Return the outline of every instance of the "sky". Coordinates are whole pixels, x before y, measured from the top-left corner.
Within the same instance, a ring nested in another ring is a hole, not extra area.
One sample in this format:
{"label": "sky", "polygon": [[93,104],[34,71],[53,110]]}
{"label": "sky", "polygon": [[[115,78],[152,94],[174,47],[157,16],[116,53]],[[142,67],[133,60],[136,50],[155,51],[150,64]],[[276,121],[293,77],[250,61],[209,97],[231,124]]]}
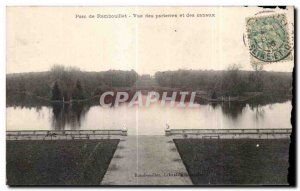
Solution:
{"label": "sky", "polygon": [[[158,71],[185,69],[220,70],[226,69],[232,64],[239,64],[243,70],[252,70],[250,62],[250,55],[247,44],[247,38],[244,43],[243,38],[246,34],[246,18],[261,14],[286,13],[288,20],[291,37],[293,30],[293,8],[289,7],[288,10],[275,9],[270,13],[262,8],[252,7],[150,7],[138,8],[134,7],[7,7],[6,37],[7,41],[6,56],[7,64],[6,73],[36,72],[49,70],[54,65],[60,65],[77,67],[84,71],[104,71],[112,69],[119,70],[134,70],[141,74],[153,74]],[[293,71],[294,61],[289,61],[265,64],[263,70],[272,71],[282,71],[289,72]],[[128,18],[76,18],[76,15],[97,16],[97,14],[126,14]],[[162,14],[184,14],[185,17],[169,18],[155,18],[155,16]],[[154,18],[134,18],[133,14],[153,14]],[[187,17],[192,14],[215,14],[215,17]]]}

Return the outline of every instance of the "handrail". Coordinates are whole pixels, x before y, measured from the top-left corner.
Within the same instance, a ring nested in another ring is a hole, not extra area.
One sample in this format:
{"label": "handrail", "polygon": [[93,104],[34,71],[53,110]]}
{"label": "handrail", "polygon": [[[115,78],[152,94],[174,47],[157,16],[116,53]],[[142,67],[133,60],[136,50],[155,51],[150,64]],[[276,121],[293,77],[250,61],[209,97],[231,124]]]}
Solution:
{"label": "handrail", "polygon": [[197,135],[201,134],[205,135],[210,134],[221,134],[219,135],[226,134],[271,134],[287,134],[292,132],[292,128],[271,128],[273,129],[267,128],[262,129],[254,128],[251,129],[249,128],[245,129],[166,129],[165,132],[166,135],[171,135],[190,134]]}
{"label": "handrail", "polygon": [[175,131],[180,130],[292,130],[292,128],[245,128],[233,129],[235,128],[227,129],[228,128],[224,129],[217,129],[214,128],[210,129],[168,129],[172,131],[177,130]]}
{"label": "handrail", "polygon": [[125,129],[111,129],[109,130],[31,130],[11,131],[6,131],[6,135],[8,138],[13,137],[17,138],[18,137],[28,137],[32,138],[36,137],[37,138],[42,136],[51,138],[54,137],[63,137],[70,136],[73,138],[77,136],[87,136],[88,139],[91,136],[97,136],[101,135],[101,136],[105,135],[112,136],[118,135],[123,136],[127,136],[127,130]]}
{"label": "handrail", "polygon": [[103,130],[105,129],[99,130],[100,129],[96,130],[10,130],[5,132],[74,132],[72,131],[76,132],[79,131],[77,132],[90,131],[126,131],[128,130],[115,129]]}

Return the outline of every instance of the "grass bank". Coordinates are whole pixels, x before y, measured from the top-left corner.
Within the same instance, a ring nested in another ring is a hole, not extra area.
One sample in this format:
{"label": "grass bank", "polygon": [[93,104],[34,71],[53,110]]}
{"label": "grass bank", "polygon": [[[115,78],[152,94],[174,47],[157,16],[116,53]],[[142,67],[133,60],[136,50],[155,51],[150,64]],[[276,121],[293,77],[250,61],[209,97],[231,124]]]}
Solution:
{"label": "grass bank", "polygon": [[10,185],[99,185],[103,178],[106,172],[115,151],[119,142],[118,138],[109,140],[76,140],[38,141],[7,141],[7,184]]}
{"label": "grass bank", "polygon": [[189,139],[174,139],[178,151],[189,174],[192,180],[193,184],[202,185],[214,184],[219,185],[235,184],[244,185],[255,185],[259,184],[268,185],[286,185],[289,165],[288,161],[289,153],[289,140],[240,140],[211,140]]}

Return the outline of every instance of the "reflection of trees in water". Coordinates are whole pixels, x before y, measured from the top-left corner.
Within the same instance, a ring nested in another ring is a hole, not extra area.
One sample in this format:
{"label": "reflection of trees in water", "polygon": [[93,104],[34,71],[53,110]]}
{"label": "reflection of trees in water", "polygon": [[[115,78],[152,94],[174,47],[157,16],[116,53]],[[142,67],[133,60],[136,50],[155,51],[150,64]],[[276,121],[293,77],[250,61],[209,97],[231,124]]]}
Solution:
{"label": "reflection of trees in water", "polygon": [[[220,104],[223,114],[233,119],[237,119],[242,113],[245,108],[249,105],[249,109],[250,109],[255,112],[255,119],[258,120],[263,119],[264,117],[265,111],[263,107],[263,105],[255,104],[251,104],[243,102],[234,102],[230,103],[226,103]],[[214,108],[217,106],[211,106]]]}
{"label": "reflection of trees in water", "polygon": [[35,99],[34,97],[23,94],[19,94],[12,96],[8,96],[6,100],[6,106],[9,107],[13,107],[30,108],[34,108],[38,109],[38,111],[40,110],[42,106],[48,106],[49,104],[49,102],[39,99]]}
{"label": "reflection of trees in water", "polygon": [[277,103],[283,103],[290,100],[289,98],[282,96],[277,96],[279,95],[274,96],[270,95],[264,95],[266,96],[261,96],[257,98],[244,102],[232,102],[214,103],[210,103],[213,109],[218,108],[216,107],[221,107],[222,112],[227,116],[233,119],[237,119],[242,113],[244,109],[248,105],[251,110],[255,112],[255,120],[259,120],[263,119],[265,115],[265,111],[264,106],[269,105],[270,110],[272,110],[272,104]]}
{"label": "reflection of trees in water", "polygon": [[253,100],[249,103],[249,107],[255,112],[255,118],[256,120],[260,120],[264,119],[265,113],[266,113],[264,107],[264,106],[268,105],[269,110],[272,110],[273,108],[273,104],[278,103],[284,103],[291,100],[290,97],[287,97],[283,95],[276,95],[268,94],[266,95]]}
{"label": "reflection of trees in water", "polygon": [[[81,124],[81,121],[90,106],[99,104],[98,99],[92,102],[87,102],[84,104],[75,104],[70,105],[66,104],[65,105],[57,103],[58,104],[52,104],[49,102],[42,101],[29,96],[23,95],[13,96],[7,98],[6,105],[8,107],[34,108],[39,112],[43,106],[52,106],[52,110],[53,114],[52,119],[52,126],[56,129],[64,129],[68,126],[73,129],[79,128]],[[237,120],[240,115],[242,115],[244,108],[247,107],[255,112],[255,120],[262,120],[268,111],[268,108],[265,112],[264,106],[269,105],[270,110],[272,110],[272,104],[277,103],[283,103],[291,100],[291,98],[289,97],[277,95],[267,95],[255,98],[245,102],[228,102],[218,103],[200,102],[201,105],[211,105],[212,109],[217,109],[221,108],[222,113],[233,120]]]}
{"label": "reflection of trees in water", "polygon": [[18,95],[7,97],[8,98],[6,104],[7,107],[11,107],[30,108],[28,109],[34,108],[39,114],[43,106],[51,107],[52,105],[52,114],[53,112],[52,121],[52,126],[56,129],[65,129],[67,124],[71,127],[69,128],[75,129],[80,127],[82,118],[85,114],[90,106],[98,104],[98,102],[87,102],[79,104],[80,103],[73,103],[72,105],[59,103],[52,103],[48,101],[37,99],[35,97],[22,94],[18,94]]}
{"label": "reflection of trees in water", "polygon": [[264,118],[265,109],[264,111],[263,107],[259,106],[257,106],[254,111],[255,111],[255,116],[256,120],[259,120]]}
{"label": "reflection of trees in water", "polygon": [[233,119],[237,119],[240,114],[241,114],[243,110],[246,106],[246,103],[233,102],[231,103],[227,102],[229,103],[225,103],[221,104],[221,108],[224,115],[225,114],[227,116],[231,117]]}
{"label": "reflection of trees in water", "polygon": [[53,114],[52,121],[52,125],[56,130],[60,130],[65,129],[67,125],[69,125],[71,129],[76,129],[80,128],[81,124],[82,116],[83,118],[87,110],[87,108],[82,104],[71,104],[73,105],[65,104],[52,104],[52,110]]}
{"label": "reflection of trees in water", "polygon": [[[262,107],[266,106],[262,104],[250,103],[249,106],[251,109],[252,110],[255,112],[255,119],[258,121],[263,119],[265,114],[265,109]],[[270,102],[270,106],[269,107],[271,111],[272,109],[272,105]]]}

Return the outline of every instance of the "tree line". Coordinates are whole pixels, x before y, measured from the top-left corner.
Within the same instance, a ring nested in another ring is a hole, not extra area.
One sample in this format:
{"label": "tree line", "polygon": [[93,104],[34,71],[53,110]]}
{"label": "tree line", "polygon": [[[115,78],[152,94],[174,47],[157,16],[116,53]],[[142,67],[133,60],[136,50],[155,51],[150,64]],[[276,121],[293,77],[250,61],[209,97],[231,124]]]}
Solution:
{"label": "tree line", "polygon": [[269,72],[261,70],[250,71],[246,71],[240,70],[239,66],[233,65],[226,70],[219,71],[209,70],[182,70],[172,71],[156,72],[154,76],[159,85],[165,87],[178,88],[200,90],[212,93],[213,94],[230,95],[237,96],[242,94],[246,92],[267,92],[284,91],[288,92],[291,91],[292,85],[292,72]]}
{"label": "tree line", "polygon": [[[44,72],[21,73],[15,74],[7,74],[6,83],[6,90],[7,98],[17,95],[27,93],[53,100],[62,100],[66,101],[87,99],[101,94],[106,91],[118,90],[120,88],[134,89],[136,82],[140,77],[134,70],[128,71],[112,70],[100,72],[83,72],[76,68],[54,65],[50,71]],[[270,72],[264,71],[260,68],[256,67],[253,71],[242,71],[237,65],[233,65],[222,71],[206,70],[183,70],[155,72],[154,79],[160,87],[176,88],[205,91],[209,93],[212,98],[222,95],[238,96],[246,92],[262,92],[271,91],[269,92],[281,91],[291,93],[292,83],[292,72]]]}
{"label": "tree line", "polygon": [[100,72],[85,72],[73,67],[66,67],[59,65],[54,65],[50,71],[44,72],[21,73],[15,74],[7,74],[6,83],[6,90],[7,96],[13,96],[17,94],[21,94],[30,93],[30,94],[54,100],[65,100],[65,101],[86,99],[94,96],[100,94],[105,91],[120,87],[130,87],[134,84],[138,77],[138,75],[134,70],[128,71],[112,70]]}

